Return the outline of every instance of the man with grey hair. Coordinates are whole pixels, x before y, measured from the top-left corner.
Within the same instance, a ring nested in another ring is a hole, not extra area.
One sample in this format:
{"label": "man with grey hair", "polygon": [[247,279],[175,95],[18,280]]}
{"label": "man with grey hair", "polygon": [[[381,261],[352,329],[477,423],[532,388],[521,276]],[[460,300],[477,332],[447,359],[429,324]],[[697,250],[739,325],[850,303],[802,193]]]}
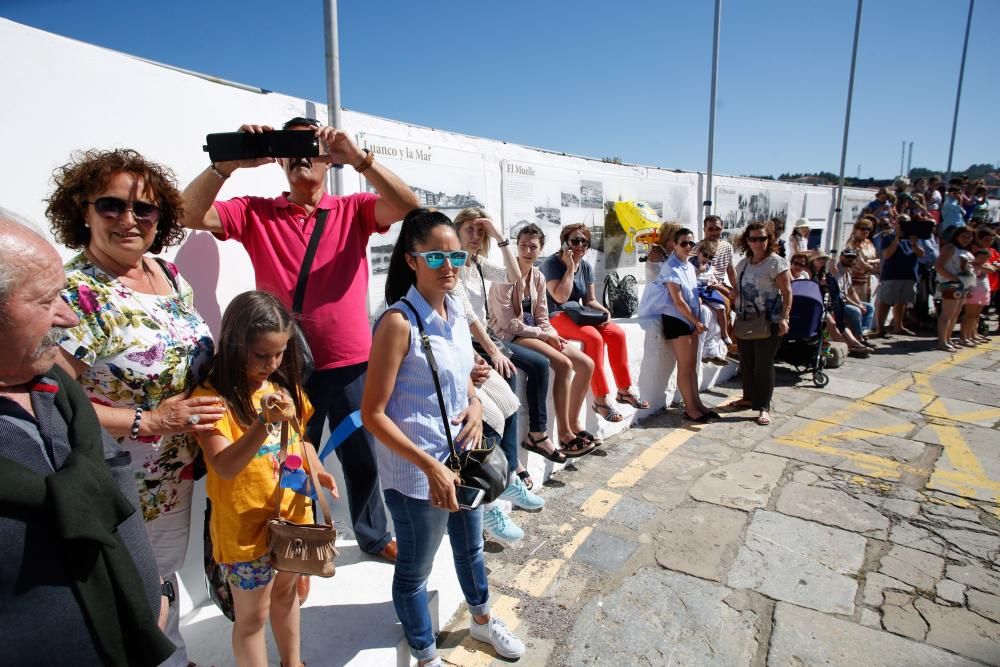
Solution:
{"label": "man with grey hair", "polygon": [[157,622],[162,606],[160,582],[140,514],[136,489],[129,468],[129,456],[100,426],[93,408],[80,386],[55,364],[61,330],[77,325],[78,319],[60,296],[66,280],[59,254],[40,234],[0,210],[0,381],[0,624],[4,638],[3,664],[88,665],[159,665],[174,652],[174,645],[161,633]]}

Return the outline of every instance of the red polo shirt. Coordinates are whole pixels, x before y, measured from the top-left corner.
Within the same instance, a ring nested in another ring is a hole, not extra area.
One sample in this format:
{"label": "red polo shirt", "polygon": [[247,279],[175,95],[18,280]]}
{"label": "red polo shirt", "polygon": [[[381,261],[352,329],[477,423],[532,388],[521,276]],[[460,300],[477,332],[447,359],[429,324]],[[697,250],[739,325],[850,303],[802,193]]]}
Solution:
{"label": "red polo shirt", "polygon": [[371,233],[387,231],[388,227],[378,227],[375,218],[376,195],[364,193],[341,197],[325,194],[312,214],[288,200],[287,192],[276,198],[242,197],[213,203],[222,223],[221,240],[235,239],[242,243],[253,264],[257,289],[273,293],[290,309],[299,272],[315,222],[316,212],[321,209],[329,210],[325,228],[313,262],[304,298],[302,324],[318,369],[329,369],[366,362],[369,356],[371,339],[367,310],[367,290],[369,273],[366,252]]}

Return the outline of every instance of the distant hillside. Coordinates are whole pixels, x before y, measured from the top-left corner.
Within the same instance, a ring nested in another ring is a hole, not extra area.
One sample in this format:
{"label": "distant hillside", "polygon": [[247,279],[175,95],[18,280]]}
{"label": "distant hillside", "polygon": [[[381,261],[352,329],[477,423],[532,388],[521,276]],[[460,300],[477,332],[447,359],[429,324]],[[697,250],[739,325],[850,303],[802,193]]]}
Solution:
{"label": "distant hillside", "polygon": [[[776,178],[772,175],[743,175],[753,178],[818,185],[837,185],[839,181],[838,174],[823,171],[815,173],[782,173]],[[972,179],[984,179],[994,196],[1000,195],[1000,168],[991,164],[975,164],[963,171],[953,173],[954,176],[962,176]],[[885,187],[890,186],[895,179],[856,178],[845,177],[845,185],[850,187],[871,188]],[[943,172],[920,167],[915,167],[910,172],[910,181],[923,177],[928,177],[934,175],[943,176]]]}

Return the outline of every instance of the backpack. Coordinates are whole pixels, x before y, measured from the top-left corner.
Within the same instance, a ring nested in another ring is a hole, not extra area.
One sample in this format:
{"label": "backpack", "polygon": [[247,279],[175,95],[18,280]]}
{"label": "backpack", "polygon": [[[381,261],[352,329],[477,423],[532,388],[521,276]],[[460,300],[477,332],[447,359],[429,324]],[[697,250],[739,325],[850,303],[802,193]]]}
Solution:
{"label": "backpack", "polygon": [[634,317],[638,309],[638,292],[636,278],[630,274],[620,278],[617,272],[612,272],[605,277],[602,299],[605,306],[614,318],[629,318]]}

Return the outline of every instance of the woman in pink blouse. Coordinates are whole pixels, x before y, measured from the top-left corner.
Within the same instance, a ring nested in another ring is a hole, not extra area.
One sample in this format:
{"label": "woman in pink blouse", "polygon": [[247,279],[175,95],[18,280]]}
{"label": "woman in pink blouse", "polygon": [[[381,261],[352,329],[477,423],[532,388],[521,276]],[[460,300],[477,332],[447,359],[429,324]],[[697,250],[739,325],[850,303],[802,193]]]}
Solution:
{"label": "woman in pink blouse", "polygon": [[[513,343],[514,363],[518,366],[517,349],[522,348],[545,357],[554,373],[553,396],[558,437],[560,448],[554,451],[547,443],[547,379],[543,385],[529,373],[528,405],[530,428],[527,441],[522,443],[522,447],[557,462],[592,451],[595,445],[595,437],[584,430],[580,418],[594,369],[593,362],[580,350],[560,336],[549,322],[545,278],[535,265],[544,245],[545,235],[537,225],[529,224],[520,230],[517,237],[518,263],[523,277],[514,283],[494,282],[489,293],[491,328],[501,339]],[[542,386],[531,387],[532,382]]]}

